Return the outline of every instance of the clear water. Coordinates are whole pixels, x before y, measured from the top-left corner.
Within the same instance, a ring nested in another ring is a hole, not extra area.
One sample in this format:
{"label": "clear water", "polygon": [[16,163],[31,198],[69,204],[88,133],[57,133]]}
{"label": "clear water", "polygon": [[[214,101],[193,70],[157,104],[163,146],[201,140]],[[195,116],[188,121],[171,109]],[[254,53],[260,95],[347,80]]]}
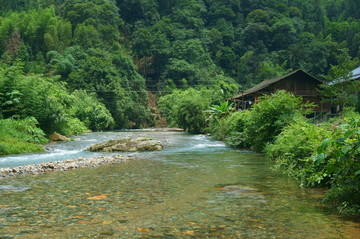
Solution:
{"label": "clear water", "polygon": [[122,164],[70,171],[4,179],[0,180],[0,238],[360,238],[360,223],[344,219],[332,214],[324,208],[321,202],[322,192],[318,190],[301,189],[296,182],[271,170],[271,162],[259,154],[237,151],[225,147],[222,142],[215,141],[205,136],[166,132],[135,132],[96,133],[80,136],[80,140],[51,146],[50,152],[44,154],[2,158],[3,165],[15,165],[68,158],[91,156],[92,153],[80,151],[91,144],[111,138],[129,136],[147,136],[163,141],[166,149],[160,152],[138,153],[136,155],[145,159],[127,162]]}

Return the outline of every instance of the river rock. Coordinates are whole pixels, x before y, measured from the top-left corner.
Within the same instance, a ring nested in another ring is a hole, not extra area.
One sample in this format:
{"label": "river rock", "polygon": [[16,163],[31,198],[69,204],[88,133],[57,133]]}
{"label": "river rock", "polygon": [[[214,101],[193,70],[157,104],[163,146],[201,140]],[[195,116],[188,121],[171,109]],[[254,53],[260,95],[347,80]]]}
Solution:
{"label": "river rock", "polygon": [[131,139],[129,138],[122,138],[124,139],[119,139],[111,140],[101,143],[96,144],[91,146],[86,149],[87,151],[98,152],[128,152],[149,151],[159,151],[163,150],[163,146],[161,142],[160,141],[144,138]]}
{"label": "river rock", "polygon": [[62,135],[58,133],[54,132],[50,137],[50,140],[55,141],[69,141],[70,139],[65,136]]}
{"label": "river rock", "polygon": [[57,171],[62,171],[73,170],[83,168],[91,168],[103,165],[109,164],[113,164],[122,163],[130,160],[134,160],[139,159],[131,156],[130,156],[116,155],[111,156],[100,156],[92,158],[82,158],[56,161],[30,165],[25,166],[21,166],[13,168],[0,168],[0,179],[11,176],[24,175],[32,175],[42,173]]}

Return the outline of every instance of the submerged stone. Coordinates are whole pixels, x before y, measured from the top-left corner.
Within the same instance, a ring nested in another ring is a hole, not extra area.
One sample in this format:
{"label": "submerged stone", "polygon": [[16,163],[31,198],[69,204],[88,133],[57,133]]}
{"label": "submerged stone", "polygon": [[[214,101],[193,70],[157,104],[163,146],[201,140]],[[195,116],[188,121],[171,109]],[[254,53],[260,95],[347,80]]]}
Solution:
{"label": "submerged stone", "polygon": [[105,142],[96,144],[91,146],[86,149],[87,151],[98,152],[128,152],[149,151],[159,151],[163,150],[163,146],[161,142],[160,141],[144,138],[131,139],[129,138],[125,138],[121,139],[111,140]]}

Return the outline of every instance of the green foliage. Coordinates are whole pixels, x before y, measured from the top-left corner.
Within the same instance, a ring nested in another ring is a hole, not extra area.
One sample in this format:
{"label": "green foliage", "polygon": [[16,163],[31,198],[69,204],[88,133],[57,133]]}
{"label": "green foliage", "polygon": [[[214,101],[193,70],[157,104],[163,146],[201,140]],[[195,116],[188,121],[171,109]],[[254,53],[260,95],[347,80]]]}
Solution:
{"label": "green foliage", "polygon": [[0,118],[2,117],[6,118],[11,117],[16,117],[18,118],[21,113],[23,107],[22,100],[22,94],[19,90],[17,86],[17,82],[18,82],[23,71],[22,72],[23,67],[21,63],[15,62],[15,64],[11,66],[7,67],[0,64]]}
{"label": "green foliage", "polygon": [[212,121],[213,120],[219,121],[222,118],[227,116],[230,112],[234,110],[233,103],[229,103],[228,101],[224,101],[221,105],[211,105],[209,109],[205,111],[209,116],[208,115],[208,120]]}
{"label": "green foliage", "polygon": [[21,103],[21,99],[22,93],[21,93],[17,90],[13,90],[13,91],[5,93],[1,93],[0,98],[1,105],[2,111],[1,115],[4,117],[12,116],[13,117],[19,117],[18,113],[20,112],[23,106]]}
{"label": "green foliage", "polygon": [[68,87],[75,90],[81,89],[96,93],[99,98],[110,112],[115,121],[115,128],[126,128],[132,124],[137,127],[148,124],[150,120],[150,116],[149,112],[146,108],[147,94],[145,90],[145,81],[137,72],[130,58],[120,48],[118,51],[111,53],[107,51],[99,49],[92,49],[82,60],[78,70],[71,73],[68,79]]}
{"label": "green foliage", "polygon": [[38,120],[40,127],[48,134],[55,132],[64,133],[63,128],[70,116],[68,110],[71,103],[72,99],[62,84],[57,83],[54,78],[47,78],[36,75],[28,76],[19,81],[18,86],[23,95],[22,100],[24,105],[24,109],[22,113],[25,116],[34,116]]}
{"label": "green foliage", "polygon": [[316,149],[324,139],[330,136],[330,131],[329,131],[322,127],[300,120],[284,128],[282,132],[278,135],[273,143],[266,145],[265,150],[264,150],[269,157],[275,160],[276,168],[284,170],[288,175],[295,178],[300,181],[302,186],[319,186],[320,181],[316,180],[319,174],[320,168],[313,164],[313,160],[311,158]]}
{"label": "green foliage", "polygon": [[74,72],[75,64],[75,58],[69,53],[69,49],[67,49],[68,51],[64,50],[66,55],[61,55],[59,52],[55,51],[49,51],[46,56],[49,68],[55,73],[53,74],[59,75],[63,78],[66,78],[73,70]]}
{"label": "green foliage", "polygon": [[360,86],[360,81],[356,80],[351,80],[352,76],[351,71],[357,67],[359,63],[359,60],[352,60],[347,51],[343,49],[338,57],[339,61],[341,64],[331,67],[329,74],[325,77],[330,84],[322,84],[321,86],[322,88],[321,93],[325,96],[324,101],[330,102],[334,105],[340,105],[343,110],[345,106],[349,106],[356,107],[358,94]]}
{"label": "green foliage", "polygon": [[193,97],[188,99],[184,99],[180,101],[176,109],[175,116],[177,125],[185,130],[190,133],[203,133],[205,129],[206,125],[206,117],[204,112],[205,108],[203,104],[201,102],[201,97]]}
{"label": "green foliage", "polygon": [[265,150],[268,155],[275,160],[276,167],[282,169],[291,176],[299,180],[303,186],[325,186],[329,188],[324,201],[335,206],[342,214],[351,215],[359,215],[360,211],[359,191],[360,173],[360,114],[352,112],[347,114],[344,119],[338,119],[331,123],[324,123],[319,126],[301,121],[299,121],[285,128],[276,138],[275,142],[266,146]]}
{"label": "green foliage", "polygon": [[337,127],[329,138],[325,139],[317,149],[316,153],[311,157],[315,165],[319,165],[322,169],[318,174],[322,176],[318,179],[329,183],[331,187],[324,201],[337,205],[339,211],[344,214],[357,215],[360,213],[360,195],[359,191],[360,181],[360,117],[358,113],[356,117],[347,119],[342,124]]}
{"label": "green foliage", "polygon": [[[9,54],[15,58],[19,54],[20,44],[23,41],[29,46],[31,51],[35,53],[39,51],[43,53],[50,50],[59,50],[69,45],[72,39],[71,28],[71,24],[65,20],[58,17],[55,13],[55,9],[52,7],[50,8],[33,10],[26,12],[15,12],[6,17],[0,24],[0,46],[3,46],[0,51],[0,55],[4,50]],[[15,45],[17,35],[21,38]]]}
{"label": "green foliage", "polygon": [[66,122],[62,124],[61,133],[67,136],[71,136],[80,134],[85,132],[88,131],[87,125],[79,119],[75,117],[69,117]]}
{"label": "green foliage", "polygon": [[171,94],[166,95],[161,97],[158,102],[159,108],[167,120],[170,126],[174,126],[185,127],[183,128],[190,131],[188,132],[197,133],[204,132],[206,124],[206,120],[205,111],[207,107],[211,104],[211,98],[213,91],[206,89],[201,90],[197,90],[190,88],[184,91],[176,90]]}
{"label": "green foliage", "polygon": [[[87,1],[67,1],[63,3],[56,1],[39,2],[30,0],[24,12],[10,12],[0,19],[0,53],[2,61],[10,67],[20,61],[23,65],[21,71],[15,75],[19,78],[25,78],[24,82],[12,80],[10,70],[4,73],[6,79],[0,80],[0,84],[5,86],[0,90],[1,116],[6,118],[12,116],[23,117],[31,115],[36,117],[47,134],[53,131],[70,133],[83,131],[83,124],[78,124],[76,118],[71,111],[74,98],[67,93],[67,89],[74,90],[81,89],[97,93],[98,100],[94,101],[95,112],[98,116],[83,116],[86,124],[96,131],[114,127],[125,128],[130,126],[139,127],[152,123],[149,111],[146,107],[147,95],[145,88],[145,80],[138,73],[132,59],[120,44],[119,29],[123,23],[118,14],[118,9],[113,1],[101,0],[91,2]],[[49,80],[55,75],[59,75],[62,79]],[[14,5],[7,2],[5,6],[15,9]],[[105,105],[97,104],[100,99]],[[32,74],[45,74],[46,77]],[[40,85],[37,90],[35,84]],[[68,124],[71,120],[75,124]],[[78,125],[78,130],[73,128]],[[67,82],[67,85],[59,82]],[[93,120],[97,122],[88,122]]]}
{"label": "green foliage", "polygon": [[[242,82],[262,80],[264,76],[259,68],[266,63],[284,67],[286,71],[290,69],[302,68],[317,76],[326,75],[330,65],[335,65],[339,63],[335,57],[339,48],[347,48],[352,58],[359,56],[360,36],[359,32],[360,24],[356,11],[358,4],[348,0],[330,1],[316,1],[312,3],[308,1],[247,1],[243,0],[223,1],[218,0],[210,1],[189,0],[185,1],[167,1],[157,0],[145,1],[135,0],[59,1],[51,0],[43,1],[4,0],[0,7],[0,13],[3,17],[0,24],[0,55],[13,61],[21,52],[28,56],[25,63],[33,70],[36,55],[40,52],[44,55],[49,51],[56,51],[62,54],[64,49],[70,46],[81,45],[86,52],[89,48],[99,48],[111,51],[120,44],[129,49],[144,77],[148,79],[149,87],[159,87],[170,78],[177,84],[184,78],[191,84],[207,84],[206,80],[223,71],[227,75]],[[247,66],[238,63],[247,52],[253,52],[252,62]]]}
{"label": "green foliage", "polygon": [[231,113],[226,117],[224,117],[218,121],[214,121],[210,123],[209,130],[212,136],[220,140],[224,140],[227,145],[234,148],[250,148],[247,137],[245,133],[246,122],[248,121],[248,117],[249,111],[237,111]]}
{"label": "green foliage", "polygon": [[246,128],[245,132],[249,140],[249,143],[253,146],[256,151],[261,152],[264,148],[265,144],[273,141],[278,134],[280,134],[284,127],[285,127],[300,117],[301,119],[303,111],[302,99],[294,96],[294,95],[285,91],[278,91],[271,95],[267,95],[260,98],[260,103],[254,105],[250,110],[248,122],[246,124]]}
{"label": "green foliage", "polygon": [[301,97],[296,97],[292,94],[285,91],[277,91],[275,94],[260,97],[260,102],[254,105],[250,110],[234,112],[229,114],[232,109],[230,105],[226,102],[219,106],[211,106],[210,110],[204,111],[209,114],[209,131],[216,139],[225,140],[226,144],[232,147],[239,148],[248,148],[252,147],[255,151],[262,152],[265,146],[265,145],[274,141],[277,135],[281,134],[284,129],[290,124],[304,119],[303,113],[306,113],[305,107],[310,107],[311,105],[303,105]]}
{"label": "green foliage", "polygon": [[38,124],[35,118],[31,117],[22,120],[6,119],[0,120],[0,155],[15,154],[35,152],[43,152],[44,150],[41,145],[47,142],[44,132],[39,128],[38,129]]}
{"label": "green foliage", "polygon": [[72,107],[73,114],[84,123],[86,127],[90,129],[95,131],[99,131],[103,130],[110,129],[114,126],[115,122],[110,113],[105,106],[105,105],[99,102],[95,94],[89,94],[84,91],[78,90],[80,91],[75,91],[72,95],[75,97],[75,101]]}
{"label": "green foliage", "polygon": [[[40,127],[45,133],[50,134],[54,132],[54,131],[68,135],[76,134],[87,130],[83,124],[70,124],[69,121],[76,121],[75,117],[70,111],[71,106],[75,101],[74,97],[71,96],[66,89],[63,83],[58,82],[56,78],[46,77],[39,75],[34,75],[24,76],[22,70],[22,65],[17,65],[9,66],[3,65],[0,71],[0,85],[3,91],[0,90],[0,102],[2,114],[4,118],[18,118],[35,117]],[[78,129],[74,128],[79,125]],[[71,127],[71,130],[66,128]]]}

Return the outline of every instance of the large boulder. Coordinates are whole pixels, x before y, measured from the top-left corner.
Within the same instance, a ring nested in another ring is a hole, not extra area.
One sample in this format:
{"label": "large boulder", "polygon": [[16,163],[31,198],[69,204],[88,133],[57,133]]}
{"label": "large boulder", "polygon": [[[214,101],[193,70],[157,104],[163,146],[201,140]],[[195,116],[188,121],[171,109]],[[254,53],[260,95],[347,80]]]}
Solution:
{"label": "large boulder", "polygon": [[70,139],[65,136],[62,135],[56,132],[55,132],[50,136],[50,140],[53,141],[69,141]]}
{"label": "large boulder", "polygon": [[134,139],[126,138],[122,138],[124,139],[120,139],[110,140],[106,142],[96,144],[91,146],[86,149],[87,151],[98,152],[128,152],[149,151],[159,151],[163,150],[163,146],[161,142],[155,140],[143,138]]}

